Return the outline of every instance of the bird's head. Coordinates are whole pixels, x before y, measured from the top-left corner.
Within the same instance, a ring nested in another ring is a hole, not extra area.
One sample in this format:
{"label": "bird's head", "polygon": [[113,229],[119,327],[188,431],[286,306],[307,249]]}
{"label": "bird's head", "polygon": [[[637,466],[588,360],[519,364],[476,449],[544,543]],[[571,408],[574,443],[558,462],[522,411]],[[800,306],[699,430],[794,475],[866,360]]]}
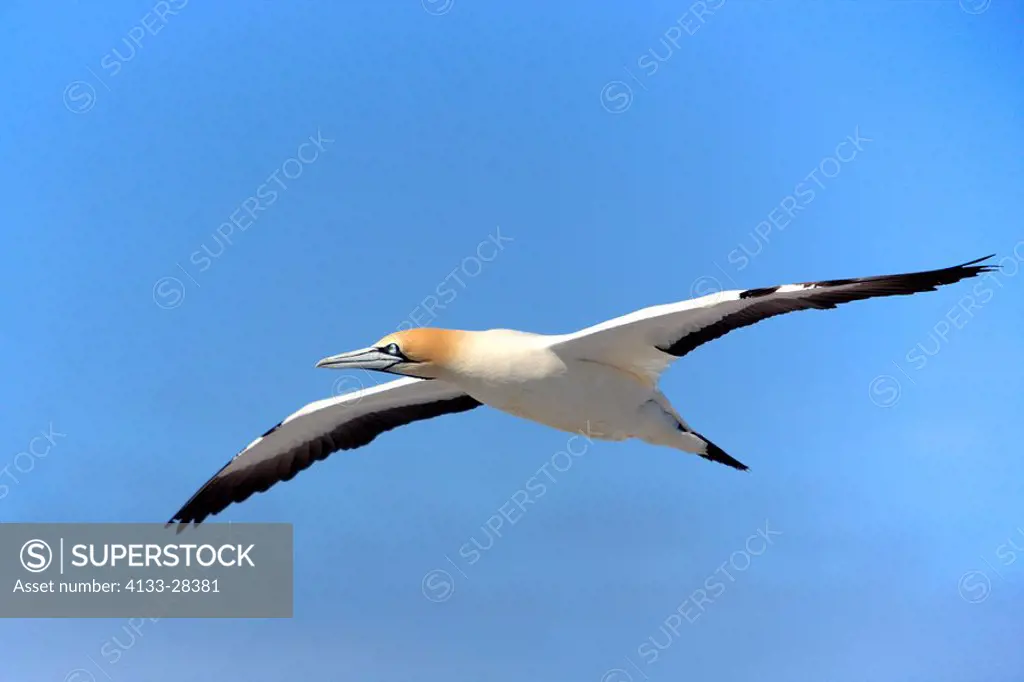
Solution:
{"label": "bird's head", "polygon": [[315,364],[319,368],[344,369],[364,369],[423,378],[438,378],[458,351],[460,340],[460,332],[434,328],[416,328],[389,334],[369,347],[324,358]]}

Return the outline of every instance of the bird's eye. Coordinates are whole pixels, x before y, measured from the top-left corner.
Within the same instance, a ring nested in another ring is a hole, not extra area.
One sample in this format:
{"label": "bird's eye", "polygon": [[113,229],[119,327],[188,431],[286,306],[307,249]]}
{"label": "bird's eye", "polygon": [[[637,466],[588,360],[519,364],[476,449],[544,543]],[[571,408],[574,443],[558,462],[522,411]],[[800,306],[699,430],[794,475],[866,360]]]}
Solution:
{"label": "bird's eye", "polygon": [[384,348],[385,352],[389,354],[397,357],[401,357],[401,352],[398,345],[395,343],[390,343]]}

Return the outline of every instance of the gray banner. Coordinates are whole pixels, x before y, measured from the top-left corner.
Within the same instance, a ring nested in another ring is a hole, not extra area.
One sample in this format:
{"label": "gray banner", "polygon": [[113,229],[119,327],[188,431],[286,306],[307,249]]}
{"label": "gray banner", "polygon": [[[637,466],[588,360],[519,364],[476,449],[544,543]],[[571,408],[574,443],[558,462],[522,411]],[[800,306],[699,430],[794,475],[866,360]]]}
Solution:
{"label": "gray banner", "polygon": [[160,618],[290,618],[293,614],[293,537],[291,524],[261,524],[209,523],[188,527],[178,534],[176,527],[159,524],[0,524],[0,617],[27,618],[73,617],[78,618],[141,617]]}

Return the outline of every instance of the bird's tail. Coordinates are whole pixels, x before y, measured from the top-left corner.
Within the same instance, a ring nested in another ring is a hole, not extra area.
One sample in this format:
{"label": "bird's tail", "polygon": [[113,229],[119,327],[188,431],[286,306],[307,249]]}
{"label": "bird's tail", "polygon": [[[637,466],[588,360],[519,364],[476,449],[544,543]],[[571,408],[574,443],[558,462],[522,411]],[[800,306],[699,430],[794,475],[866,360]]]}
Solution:
{"label": "bird's tail", "polygon": [[745,471],[750,468],[736,459],[699,433],[691,430],[684,431],[680,429],[687,442],[684,447],[687,451],[692,452],[707,460],[723,464],[738,470]]}

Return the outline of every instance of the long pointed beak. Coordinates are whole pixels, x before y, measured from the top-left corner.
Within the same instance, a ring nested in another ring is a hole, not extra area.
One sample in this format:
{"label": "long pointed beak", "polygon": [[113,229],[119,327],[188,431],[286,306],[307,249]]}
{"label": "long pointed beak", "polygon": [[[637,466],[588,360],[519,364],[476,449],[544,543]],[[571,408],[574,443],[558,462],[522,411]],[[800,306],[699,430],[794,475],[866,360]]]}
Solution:
{"label": "long pointed beak", "polygon": [[314,367],[318,368],[385,370],[401,361],[400,360],[375,348],[366,348],[358,350],[326,357],[318,361]]}

